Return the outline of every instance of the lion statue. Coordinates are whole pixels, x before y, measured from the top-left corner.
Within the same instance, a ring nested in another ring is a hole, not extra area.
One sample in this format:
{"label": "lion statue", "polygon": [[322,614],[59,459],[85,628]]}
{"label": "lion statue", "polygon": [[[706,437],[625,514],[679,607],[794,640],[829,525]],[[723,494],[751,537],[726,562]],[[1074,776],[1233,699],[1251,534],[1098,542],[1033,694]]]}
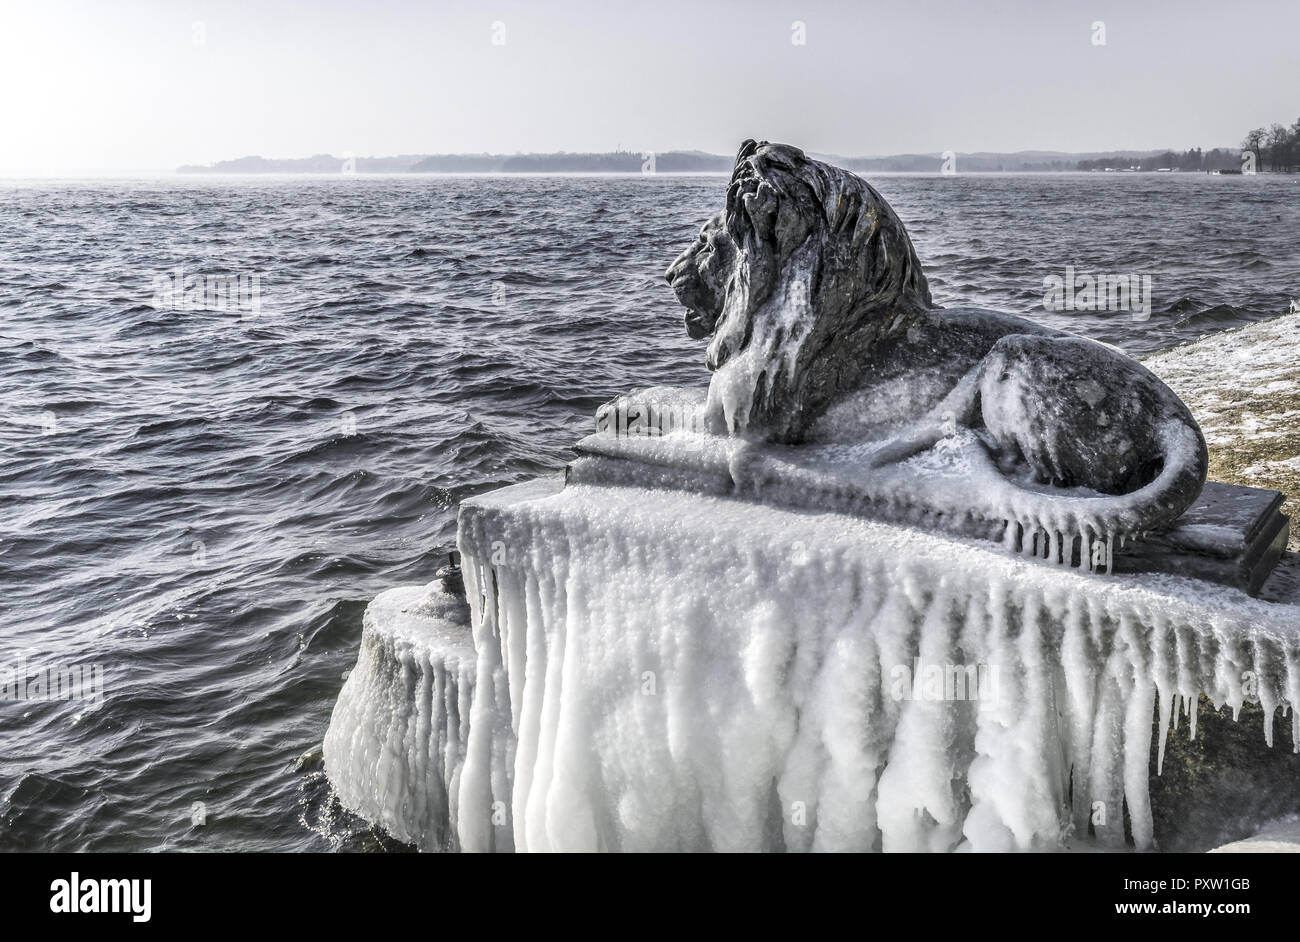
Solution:
{"label": "lion statue", "polygon": [[1152,530],[1170,524],[1196,500],[1206,479],[1207,451],[1204,437],[1184,403],[1152,373],[1114,348],[1009,314],[970,308],[940,309],[933,304],[923,269],[901,220],[875,189],[856,175],[811,158],[793,146],[748,140],[740,147],[726,195],[725,208],[705,223],[697,239],[668,268],[666,278],[685,309],[686,332],[694,339],[710,338],[706,363],[713,373],[704,407],[707,427],[714,432],[781,445],[889,439],[891,460],[903,460],[961,429],[974,430],[1001,473],[1037,488],[1082,488],[1100,495],[1134,495],[1144,507],[1137,529]]}

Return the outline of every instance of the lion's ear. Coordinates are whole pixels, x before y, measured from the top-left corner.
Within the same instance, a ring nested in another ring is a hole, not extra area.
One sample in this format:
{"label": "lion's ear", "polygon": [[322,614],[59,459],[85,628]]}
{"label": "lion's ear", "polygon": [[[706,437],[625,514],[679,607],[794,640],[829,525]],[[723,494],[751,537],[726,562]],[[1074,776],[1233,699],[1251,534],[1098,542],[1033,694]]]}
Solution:
{"label": "lion's ear", "polygon": [[741,144],[734,163],[738,165],[744,160],[753,155],[757,150],[760,145],[753,139],[747,139]]}

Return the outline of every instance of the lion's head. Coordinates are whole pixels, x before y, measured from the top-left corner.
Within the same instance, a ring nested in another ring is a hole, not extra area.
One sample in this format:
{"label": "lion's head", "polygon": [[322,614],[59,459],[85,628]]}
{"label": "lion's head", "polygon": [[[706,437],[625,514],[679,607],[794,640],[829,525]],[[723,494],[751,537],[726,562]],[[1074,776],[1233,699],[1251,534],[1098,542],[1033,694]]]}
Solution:
{"label": "lion's head", "polygon": [[715,374],[710,384],[708,411],[712,425],[720,431],[755,434],[774,441],[795,442],[822,412],[861,380],[862,351],[899,319],[930,308],[930,292],[919,261],[901,221],[877,191],[856,175],[812,159],[793,146],[747,140],[737,155],[724,209],[705,224],[696,240],[665,273],[679,301],[686,307],[686,331],[696,340],[712,335],[706,362]]}

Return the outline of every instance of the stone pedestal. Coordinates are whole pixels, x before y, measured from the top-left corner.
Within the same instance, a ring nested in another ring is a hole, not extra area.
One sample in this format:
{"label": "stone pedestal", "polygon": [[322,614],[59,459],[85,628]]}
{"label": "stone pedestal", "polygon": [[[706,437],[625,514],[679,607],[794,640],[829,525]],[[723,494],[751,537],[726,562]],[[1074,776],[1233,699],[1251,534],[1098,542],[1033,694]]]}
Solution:
{"label": "stone pedestal", "polygon": [[1300,738],[1300,598],[1268,603],[1223,586],[1165,573],[1097,575],[1007,553],[996,545],[831,512],[773,506],[680,491],[564,483],[557,478],[502,489],[464,502],[459,523],[470,624],[451,633],[430,623],[408,647],[418,594],[382,596],[367,615],[367,642],[326,741],[326,766],[346,803],[409,839],[472,850],[1017,850],[1155,845],[1148,782],[1170,726],[1204,694],[1221,705],[1257,704],[1266,723],[1258,748],[1269,748],[1279,718]]}
{"label": "stone pedestal", "polygon": [[[971,475],[968,456],[979,447],[971,433],[953,438],[951,446],[919,460],[871,468],[873,456],[888,445],[773,447],[706,435],[665,435],[654,415],[632,428],[611,426],[582,440],[575,449],[579,456],[567,469],[567,481],[593,485],[662,488],[756,500],[795,508],[835,511],[954,535],[998,542],[1016,553],[1044,558],[1051,563],[1103,573],[1169,573],[1227,585],[1256,596],[1285,552],[1290,530],[1281,492],[1208,481],[1199,498],[1169,530],[1125,540],[1094,540],[1067,527],[1038,531],[1004,515],[1015,503],[1015,496],[987,499],[993,489],[1016,490],[1005,480]],[[1066,508],[1062,516],[1071,517],[1089,505],[1114,503],[1114,498],[1083,496],[1064,491],[1059,498],[1044,491],[1042,516],[1050,518],[1054,501]]]}
{"label": "stone pedestal", "polygon": [[1117,572],[1165,572],[1208,580],[1238,588],[1257,596],[1285,552],[1290,533],[1290,518],[1280,511],[1286,497],[1281,492],[1209,481],[1200,497],[1170,531],[1153,535],[1117,554],[1114,567]]}

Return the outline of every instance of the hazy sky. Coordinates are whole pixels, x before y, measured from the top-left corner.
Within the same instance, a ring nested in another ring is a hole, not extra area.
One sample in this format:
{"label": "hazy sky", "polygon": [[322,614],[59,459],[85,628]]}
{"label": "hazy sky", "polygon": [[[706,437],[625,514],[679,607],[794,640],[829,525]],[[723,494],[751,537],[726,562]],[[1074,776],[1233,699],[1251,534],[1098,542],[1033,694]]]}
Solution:
{"label": "hazy sky", "polygon": [[[744,136],[786,141],[810,150],[844,155],[1022,149],[1083,150],[1236,145],[1251,127],[1300,118],[1299,0],[926,2],[922,0],[698,2],[467,2],[368,0],[205,2],[0,0],[0,173],[160,170],[252,154],[278,158],[349,152],[362,156],[410,153],[699,149],[729,154]],[[1093,45],[1095,21],[1104,22],[1106,45]],[[795,45],[796,21],[804,24],[805,45]]]}

